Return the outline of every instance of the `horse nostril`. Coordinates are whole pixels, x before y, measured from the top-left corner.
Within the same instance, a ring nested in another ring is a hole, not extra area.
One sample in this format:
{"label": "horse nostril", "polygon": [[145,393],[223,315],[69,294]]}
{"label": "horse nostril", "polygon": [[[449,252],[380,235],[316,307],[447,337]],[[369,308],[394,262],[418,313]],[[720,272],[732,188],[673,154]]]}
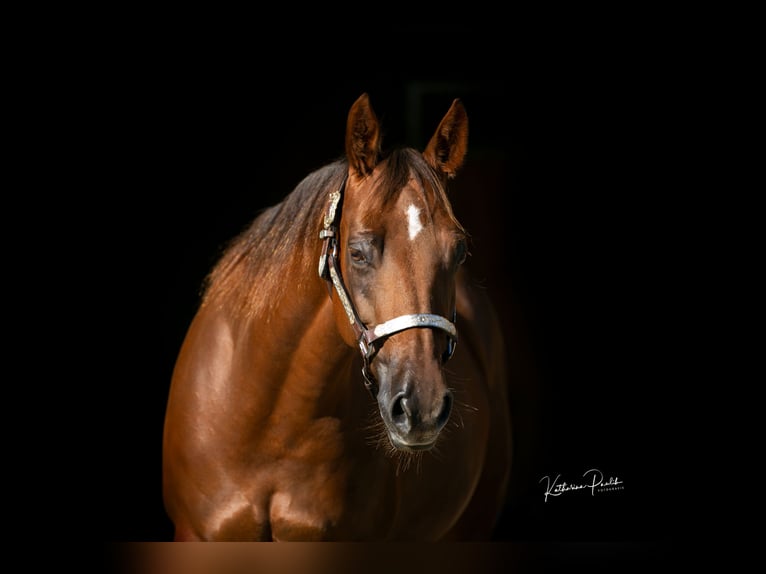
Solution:
{"label": "horse nostril", "polygon": [[410,433],[415,431],[418,426],[425,430],[435,428],[436,432],[445,426],[450,416],[453,401],[452,393],[448,391],[444,395],[438,411],[430,411],[429,416],[424,417],[422,412],[418,408],[417,398],[409,396],[406,392],[399,393],[392,402],[390,412],[391,420],[401,433]]}
{"label": "horse nostril", "polygon": [[392,421],[404,431],[409,431],[411,424],[412,414],[409,407],[406,396],[403,394],[399,394],[393,402],[391,413]]}
{"label": "horse nostril", "polygon": [[440,428],[444,426],[449,418],[451,412],[452,404],[452,394],[449,390],[444,396],[443,401],[442,408],[437,418],[437,424]]}

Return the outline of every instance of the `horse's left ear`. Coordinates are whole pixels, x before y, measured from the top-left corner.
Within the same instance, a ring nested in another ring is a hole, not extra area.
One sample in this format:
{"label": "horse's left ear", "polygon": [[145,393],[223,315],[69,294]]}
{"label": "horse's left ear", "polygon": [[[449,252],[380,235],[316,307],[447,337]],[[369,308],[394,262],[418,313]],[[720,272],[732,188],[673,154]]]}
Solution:
{"label": "horse's left ear", "polygon": [[460,99],[455,99],[450,108],[442,120],[423,153],[424,158],[435,170],[448,178],[453,178],[463,163],[467,150],[468,128],[468,120],[466,111]]}

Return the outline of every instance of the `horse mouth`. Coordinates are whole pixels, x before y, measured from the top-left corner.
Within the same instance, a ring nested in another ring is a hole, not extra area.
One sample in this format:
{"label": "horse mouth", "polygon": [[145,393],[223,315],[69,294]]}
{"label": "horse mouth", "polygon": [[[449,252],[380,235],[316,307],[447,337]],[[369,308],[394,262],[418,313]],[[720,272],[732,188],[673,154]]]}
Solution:
{"label": "horse mouth", "polygon": [[415,443],[406,441],[389,433],[389,438],[392,445],[398,450],[406,452],[420,452],[428,450],[434,447],[436,440],[425,442]]}

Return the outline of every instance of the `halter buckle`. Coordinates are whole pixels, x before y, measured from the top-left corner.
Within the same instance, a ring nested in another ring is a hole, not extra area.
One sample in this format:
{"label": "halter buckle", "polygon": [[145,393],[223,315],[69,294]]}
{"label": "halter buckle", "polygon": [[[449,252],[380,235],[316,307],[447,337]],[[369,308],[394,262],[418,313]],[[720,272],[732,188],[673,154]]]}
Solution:
{"label": "halter buckle", "polygon": [[[336,227],[328,227],[330,228],[320,230],[319,235],[320,238],[323,242],[322,252],[319,260],[318,269],[318,273],[321,278],[330,281],[328,262],[328,255],[331,251],[333,257],[337,257],[337,248],[336,231]],[[332,250],[329,249],[332,245]]]}

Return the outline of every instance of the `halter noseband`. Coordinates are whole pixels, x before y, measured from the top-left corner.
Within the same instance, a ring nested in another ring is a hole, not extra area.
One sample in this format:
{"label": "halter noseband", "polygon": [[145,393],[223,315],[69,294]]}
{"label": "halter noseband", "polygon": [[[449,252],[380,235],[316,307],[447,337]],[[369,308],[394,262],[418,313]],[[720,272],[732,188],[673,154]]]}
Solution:
{"label": "halter noseband", "polygon": [[339,217],[338,207],[342,204],[347,175],[338,189],[330,193],[328,209],[323,220],[323,227],[319,234],[323,246],[318,268],[319,276],[327,281],[330,294],[333,285],[357,338],[363,362],[362,371],[365,381],[365,385],[374,398],[377,394],[377,383],[369,368],[371,362],[378,350],[378,344],[396,333],[413,328],[430,328],[442,330],[447,333],[448,344],[441,361],[445,363],[453,356],[458,337],[455,323],[457,310],[453,308],[451,321],[440,315],[425,313],[403,315],[379,324],[369,330],[360,319],[342,279],[338,253]]}

